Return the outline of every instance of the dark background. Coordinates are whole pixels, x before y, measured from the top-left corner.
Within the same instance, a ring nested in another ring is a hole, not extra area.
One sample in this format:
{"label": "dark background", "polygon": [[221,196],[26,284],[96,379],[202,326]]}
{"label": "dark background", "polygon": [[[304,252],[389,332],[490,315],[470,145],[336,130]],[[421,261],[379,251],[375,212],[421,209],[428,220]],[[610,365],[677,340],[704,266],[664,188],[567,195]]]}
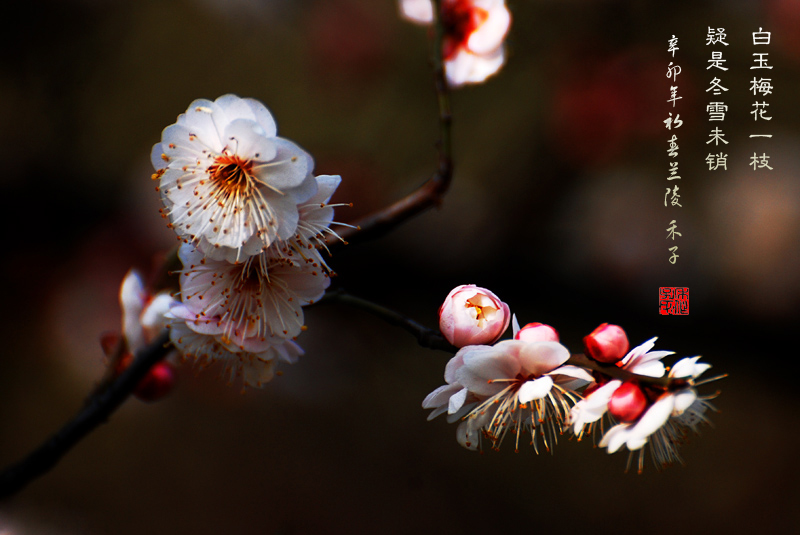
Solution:
{"label": "dark background", "polygon": [[[794,367],[800,286],[800,137],[800,3],[791,0],[673,1],[518,0],[510,2],[513,19],[507,64],[495,79],[453,93],[455,180],[444,204],[381,240],[340,249],[331,260],[340,287],[401,311],[433,328],[438,307],[452,286],[471,282],[493,289],[524,322],[541,321],[556,326],[569,349],[581,351],[580,339],[603,321],[624,325],[634,345],[654,336],[678,357],[700,354],[727,378],[704,388],[703,394],[721,390],[713,423],[681,451],[687,463],[658,474],[648,459],[644,475],[624,474],[625,453],[612,455],[565,437],[552,457],[529,450],[476,454],[457,446],[454,425],[426,420],[419,403],[441,380],[448,354],[421,349],[409,335],[361,312],[336,305],[306,311],[305,357],[260,391],[227,386],[214,369],[198,374],[185,365],[175,394],[152,406],[133,399],[49,473],[0,508],[0,534],[406,533],[586,530],[590,532],[785,533],[797,525],[798,423]],[[33,1],[6,9],[0,64],[0,122],[3,249],[0,379],[0,466],[19,459],[72,416],[104,371],[98,334],[119,326],[118,285],[131,264],[144,270],[176,240],[160,218],[149,161],[150,147],[192,100],[232,93],[262,100],[278,120],[279,134],[304,146],[316,159],[316,173],[342,174],[343,183],[333,200],[356,204],[337,212],[337,221],[349,221],[411,191],[435,170],[436,110],[425,30],[398,19],[395,1],[321,0]],[[662,206],[668,171],[666,116],[673,110],[685,121],[678,133],[681,209]],[[690,287],[690,316],[659,316],[657,289],[662,286]],[[679,262],[669,264],[665,229],[673,218],[679,225]],[[668,105],[668,62],[680,64],[678,107]],[[774,94],[754,97],[749,88],[753,73],[773,78]],[[704,106],[713,99],[730,105],[725,123],[709,123]],[[705,46],[707,26],[726,28],[730,47]],[[709,171],[704,161],[709,151],[728,153],[728,171]],[[770,123],[754,123],[750,111],[755,100],[769,102]],[[711,128],[721,126],[731,144],[719,149],[706,144]],[[753,52],[768,52],[773,71],[750,71]],[[706,71],[712,50],[722,50],[729,72]],[[751,33],[761,27],[773,33],[769,47],[752,47]],[[772,171],[747,167],[753,152],[769,154]],[[704,92],[715,75],[731,90],[717,99]],[[666,50],[672,34],[680,39],[674,59]],[[772,133],[773,139],[749,139],[751,133]]]}

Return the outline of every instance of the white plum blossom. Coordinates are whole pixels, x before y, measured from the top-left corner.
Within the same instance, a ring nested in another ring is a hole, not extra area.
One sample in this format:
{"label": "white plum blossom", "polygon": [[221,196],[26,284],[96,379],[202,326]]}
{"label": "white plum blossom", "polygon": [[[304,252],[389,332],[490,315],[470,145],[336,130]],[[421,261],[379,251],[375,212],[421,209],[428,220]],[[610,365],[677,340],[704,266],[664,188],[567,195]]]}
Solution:
{"label": "white plum blossom", "polygon": [[258,353],[271,346],[280,345],[299,334],[303,326],[303,305],[310,304],[322,297],[330,282],[330,277],[320,264],[311,260],[291,260],[262,253],[238,264],[204,258],[203,254],[189,244],[183,244],[178,253],[184,267],[180,274],[181,302],[170,309],[171,315],[185,322],[188,328],[197,333],[215,337],[225,346],[233,345],[244,351]]}
{"label": "white plum blossom", "polygon": [[304,352],[293,340],[304,328],[302,307],[321,298],[330,282],[329,275],[321,264],[310,258],[295,260],[262,252],[238,264],[208,258],[189,244],[183,244],[178,253],[184,267],[180,274],[181,302],[172,304],[168,315],[172,319],[170,337],[185,359],[192,360],[201,366],[216,361],[221,361],[232,378],[240,375],[245,385],[260,386],[272,378],[278,361],[294,362]]}
{"label": "white plum blossom", "polygon": [[504,340],[492,346],[465,346],[448,363],[445,373],[445,385],[433,391],[423,402],[423,407],[434,409],[431,417],[447,412],[451,419],[463,418],[457,432],[458,443],[469,449],[481,449],[481,437],[488,439],[495,450],[509,431],[515,436],[516,450],[523,432],[531,432],[531,443],[538,453],[537,437],[541,436],[544,445],[548,450],[555,441],[570,405],[577,397],[564,385],[585,384],[593,378],[582,368],[564,364],[569,358],[569,351],[560,343],[551,341],[529,342],[518,340]]}
{"label": "white plum blossom", "polygon": [[655,465],[660,468],[682,460],[676,448],[685,440],[688,430],[697,431],[698,423],[707,421],[703,413],[711,406],[705,398],[699,398],[694,388],[696,378],[710,368],[709,364],[698,362],[700,356],[683,359],[674,365],[668,376],[678,385],[683,387],[664,391],[646,410],[636,422],[617,424],[606,432],[598,445],[607,448],[608,453],[614,453],[624,446],[632,452],[640,449],[639,464],[639,472],[643,467],[644,446],[649,443]]}
{"label": "white plum blossom", "polygon": [[[510,26],[511,17],[504,0],[441,0],[441,22],[444,30],[443,53],[446,74],[449,84],[454,87],[465,84],[482,82],[501,68],[505,60],[504,41]],[[401,0],[401,13],[406,19],[419,24],[431,24],[434,19],[434,12],[431,0]]]}
{"label": "white plum blossom", "polygon": [[292,340],[282,340],[273,345],[267,345],[262,351],[246,351],[231,343],[223,343],[220,337],[197,333],[188,327],[188,323],[178,321],[171,325],[170,338],[184,358],[199,366],[204,367],[215,362],[223,363],[224,374],[228,375],[230,383],[239,376],[245,386],[260,387],[274,377],[278,363],[282,361],[292,364],[303,354],[303,350]]}
{"label": "white plum blossom", "polygon": [[195,100],[177,122],[163,130],[161,142],[152,147],[152,162],[157,171],[152,177],[159,180],[159,188],[165,208],[161,212],[169,220],[170,225],[184,242],[193,244],[207,257],[238,262],[261,252],[277,240],[287,240],[296,233],[299,218],[298,205],[306,202],[317,193],[317,182],[312,173],[314,164],[311,156],[291,141],[278,137],[275,121],[269,111],[258,101],[227,94],[215,100]]}

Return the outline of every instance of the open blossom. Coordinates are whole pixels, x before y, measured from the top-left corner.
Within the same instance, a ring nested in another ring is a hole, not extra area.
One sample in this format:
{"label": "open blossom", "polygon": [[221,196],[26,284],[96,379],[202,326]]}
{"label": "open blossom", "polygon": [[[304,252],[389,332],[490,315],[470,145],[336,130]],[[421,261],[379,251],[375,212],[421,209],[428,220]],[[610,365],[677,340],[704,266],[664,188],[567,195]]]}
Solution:
{"label": "open blossom", "polygon": [[592,380],[591,375],[581,368],[564,364],[569,358],[569,351],[559,343],[550,341],[528,342],[517,340],[504,340],[492,346],[477,345],[463,347],[447,365],[445,373],[446,384],[430,393],[423,402],[423,408],[434,409],[431,417],[447,412],[451,421],[458,418],[463,419],[457,430],[457,439],[462,446],[473,450],[481,448],[481,436],[490,441],[493,448],[498,448],[507,433],[514,435],[517,450],[522,432],[531,433],[531,443],[538,453],[537,436],[541,437],[547,450],[556,439],[569,406],[576,398],[571,389],[576,382],[582,385]]}
{"label": "open blossom", "polygon": [[[504,0],[441,0],[441,21],[444,29],[443,52],[447,80],[453,86],[481,82],[498,71],[505,61],[505,52],[503,43],[510,26],[511,17]],[[432,0],[401,0],[401,12],[405,18],[420,24],[431,24],[434,19]]]}
{"label": "open blossom", "polygon": [[[694,388],[696,378],[710,368],[709,364],[697,362],[700,357],[683,358],[673,366],[668,375],[673,381],[673,387],[668,389],[643,383],[641,387],[648,399],[646,407],[636,419],[617,424],[607,431],[599,442],[599,446],[607,448],[608,453],[614,453],[624,446],[631,452],[640,451],[638,466],[639,472],[643,470],[644,447],[649,444],[653,459],[657,467],[661,468],[682,460],[677,450],[686,437],[689,430],[696,432],[698,423],[707,421],[704,414],[710,406],[706,398],[699,397]],[[614,399],[612,394],[609,401],[613,404]],[[621,391],[623,387],[618,387],[617,392]]]}
{"label": "open blossom", "polygon": [[234,344],[223,342],[221,337],[197,333],[188,326],[188,322],[177,321],[171,325],[170,337],[185,359],[203,367],[215,362],[222,363],[225,372],[231,382],[239,376],[245,386],[260,387],[274,377],[279,362],[294,363],[304,352],[293,340],[278,340],[274,345],[269,344],[256,351],[247,351]]}
{"label": "open blossom", "polygon": [[508,327],[511,318],[508,305],[503,302],[493,293],[489,290],[472,285],[462,285],[452,289],[439,309],[439,322],[441,332],[450,343],[459,348],[467,345],[484,344],[491,344],[498,340]]}
{"label": "open blossom", "polygon": [[276,124],[268,110],[256,100],[226,95],[212,101],[202,99],[194,101],[176,123],[163,130],[161,142],[153,146],[152,159],[165,208],[161,211],[184,242],[193,244],[208,257],[237,262],[262,251],[276,241],[288,239],[296,233],[299,218],[298,205],[307,201],[317,193],[317,183],[312,174],[314,160],[293,142],[276,136]]}
{"label": "open blossom", "polygon": [[291,260],[262,253],[238,264],[204,258],[203,254],[189,244],[183,244],[178,253],[183,264],[180,279],[182,303],[171,308],[171,315],[185,321],[189,329],[201,334],[217,337],[221,343],[237,345],[241,350],[257,353],[272,345],[278,345],[300,334],[303,324],[302,306],[320,299],[330,283],[330,278],[321,265],[312,259]]}

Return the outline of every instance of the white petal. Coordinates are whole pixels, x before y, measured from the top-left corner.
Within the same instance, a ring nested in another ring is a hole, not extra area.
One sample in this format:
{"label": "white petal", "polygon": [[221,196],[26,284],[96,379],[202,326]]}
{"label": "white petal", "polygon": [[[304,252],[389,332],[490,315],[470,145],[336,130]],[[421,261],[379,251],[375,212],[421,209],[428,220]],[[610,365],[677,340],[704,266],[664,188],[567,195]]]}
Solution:
{"label": "white petal", "polygon": [[631,437],[635,439],[641,439],[649,437],[666,423],[671,415],[674,407],[675,400],[675,396],[671,394],[665,394],[660,397],[641,417],[631,430]]}
{"label": "white petal", "polygon": [[466,399],[468,392],[467,388],[463,388],[450,397],[448,405],[448,413],[453,414],[459,411],[462,407]]}
{"label": "white petal", "polygon": [[422,407],[425,409],[430,409],[442,406],[446,409],[449,398],[460,389],[463,388],[459,385],[451,385],[447,384],[437,388],[426,396],[422,403]]}
{"label": "white petal", "polygon": [[489,54],[499,47],[502,43],[508,31],[511,22],[510,15],[503,2],[498,3],[494,2],[496,5],[488,10],[488,16],[485,22],[478,27],[470,36],[468,40],[468,46],[471,51],[476,54]]}
{"label": "white petal", "polygon": [[686,358],[682,359],[675,364],[670,371],[670,377],[674,377],[678,378],[683,377],[689,377],[696,378],[710,368],[710,364],[696,362],[702,357],[696,355],[696,357]]}
{"label": "white petal", "polygon": [[673,408],[672,416],[678,416],[681,414],[693,404],[697,398],[696,392],[692,389],[686,389],[678,392],[675,395],[674,410]]}
{"label": "white petal", "polygon": [[602,438],[598,445],[601,447],[607,447],[607,452],[610,454],[616,452],[621,446],[625,444],[629,437],[631,424],[618,424],[610,429]]}
{"label": "white petal", "polygon": [[521,348],[519,352],[519,361],[525,371],[534,375],[539,376],[554,370],[560,366],[569,359],[570,354],[566,347],[557,342],[551,342],[521,342]]}
{"label": "white petal", "polygon": [[255,119],[262,127],[268,137],[275,137],[277,134],[277,129],[275,121],[268,109],[260,102],[253,99],[247,98],[242,100],[250,107]]}
{"label": "white petal", "polygon": [[277,154],[277,148],[273,138],[266,137],[262,127],[254,121],[246,119],[236,119],[227,125],[224,134],[225,138],[224,141],[228,149],[243,159],[248,160],[252,159],[261,162],[268,162],[274,159]]}
{"label": "white petal", "polygon": [[408,20],[420,24],[428,24],[433,22],[433,5],[431,0],[401,0],[400,8],[401,10],[401,15]]}
{"label": "white petal", "polygon": [[516,337],[517,333],[519,332],[520,328],[518,321],[515,314],[512,317],[512,327],[513,337]]}
{"label": "white petal", "polygon": [[[552,371],[547,373],[547,375],[554,376],[560,375],[582,380],[588,383],[594,381],[594,377],[583,368],[571,365],[565,365],[559,367]],[[563,379],[559,378],[554,378],[557,382],[561,383]]]}
{"label": "white petal", "polygon": [[553,385],[553,380],[549,376],[545,376],[531,381],[525,382],[520,388],[518,394],[518,399],[520,403],[527,403],[533,400],[543,399],[550,391]]}
{"label": "white petal", "polygon": [[455,373],[457,382],[467,387],[470,391],[479,395],[493,395],[506,387],[506,383],[493,383],[492,380],[498,380],[514,378],[520,371],[519,360],[498,348],[502,343],[493,347],[487,346],[468,346],[462,348],[464,365]]}
{"label": "white petal", "polygon": [[648,362],[638,363],[626,369],[636,374],[651,377],[662,377],[666,371],[663,363],[659,361],[654,360]]}

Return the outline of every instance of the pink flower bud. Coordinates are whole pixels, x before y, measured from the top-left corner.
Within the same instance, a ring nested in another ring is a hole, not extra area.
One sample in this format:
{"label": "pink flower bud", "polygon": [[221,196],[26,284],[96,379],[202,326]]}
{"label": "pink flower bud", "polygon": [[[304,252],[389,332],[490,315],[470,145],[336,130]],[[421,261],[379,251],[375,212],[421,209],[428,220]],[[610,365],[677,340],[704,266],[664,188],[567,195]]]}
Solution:
{"label": "pink flower bud", "polygon": [[461,285],[451,291],[440,308],[439,312],[440,330],[449,342],[458,348],[470,345],[487,345],[497,341],[505,331],[509,324],[511,316],[509,307],[490,291],[473,285]]}
{"label": "pink flower bud", "polygon": [[647,399],[643,391],[636,383],[630,382],[625,382],[613,393],[608,405],[609,413],[616,419],[624,423],[628,423],[635,422],[645,410],[647,403]]}
{"label": "pink flower bud", "polygon": [[620,326],[603,323],[598,327],[589,335],[584,338],[584,344],[588,355],[592,358],[600,362],[607,363],[615,363],[622,359],[627,353],[629,349],[629,343],[626,334]]}
{"label": "pink flower bud", "polygon": [[536,322],[538,323],[530,323],[521,328],[514,336],[515,339],[527,342],[539,342],[550,341],[559,342],[559,336],[555,329],[548,325]]}

